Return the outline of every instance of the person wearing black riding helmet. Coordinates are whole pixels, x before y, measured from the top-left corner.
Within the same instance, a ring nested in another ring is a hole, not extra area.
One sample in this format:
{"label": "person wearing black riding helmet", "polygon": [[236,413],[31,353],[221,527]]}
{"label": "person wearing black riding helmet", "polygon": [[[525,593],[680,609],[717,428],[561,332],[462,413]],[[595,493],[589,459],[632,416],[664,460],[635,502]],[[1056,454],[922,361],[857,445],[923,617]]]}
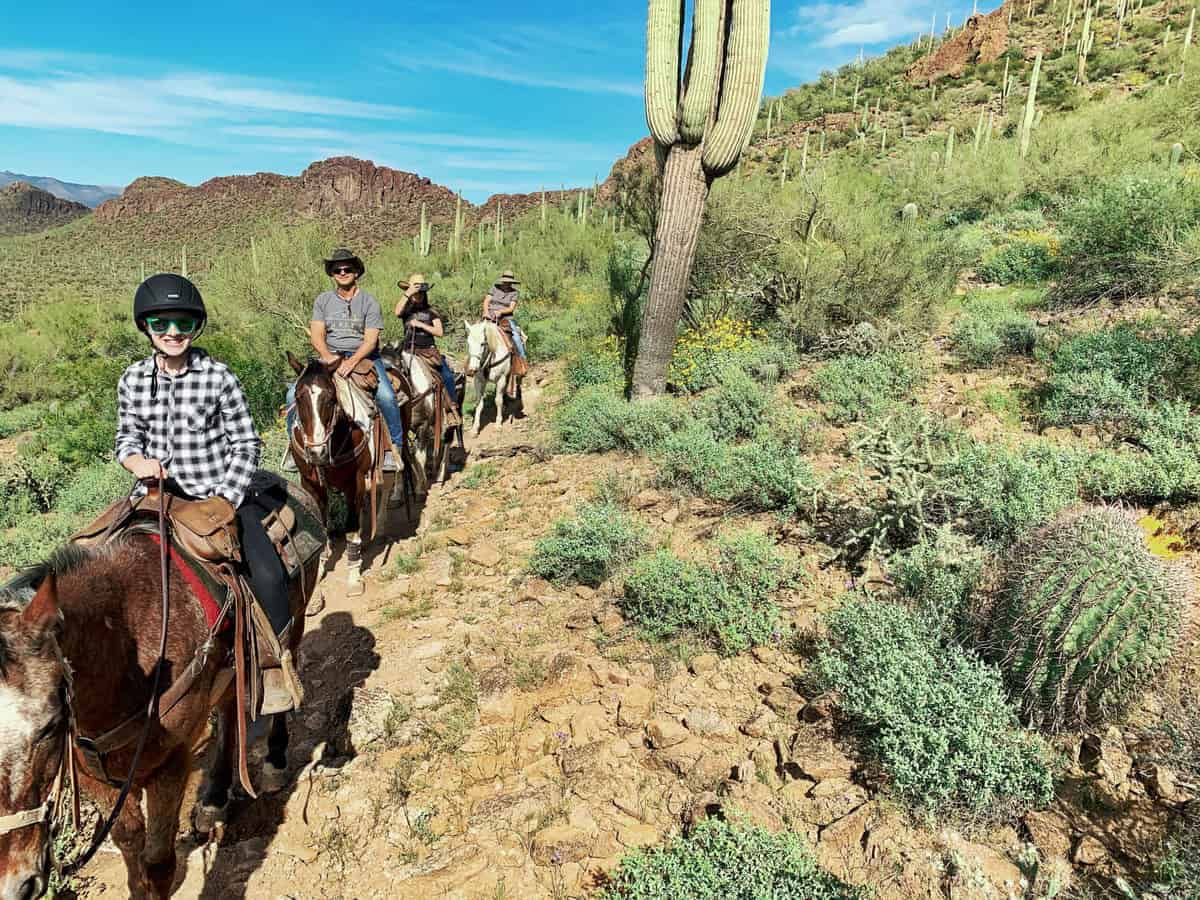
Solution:
{"label": "person wearing black riding helmet", "polygon": [[[154,346],[152,355],[127,367],[118,384],[119,417],[115,453],[117,461],[139,480],[134,496],[142,496],[149,485],[163,478],[165,490],[189,500],[223,499],[237,519],[242,553],[251,587],[277,634],[283,637],[292,625],[286,573],[262,522],[271,499],[250,493],[251,480],[258,467],[262,443],[256,431],[241,384],[229,368],[192,344],[207,324],[207,312],[199,290],[187,278],[169,273],[150,276],[135,292],[133,320]],[[282,712],[294,705],[284,686],[271,680],[264,684],[263,712]],[[284,668],[291,669],[290,655],[285,654]],[[296,678],[290,670],[285,677]]]}

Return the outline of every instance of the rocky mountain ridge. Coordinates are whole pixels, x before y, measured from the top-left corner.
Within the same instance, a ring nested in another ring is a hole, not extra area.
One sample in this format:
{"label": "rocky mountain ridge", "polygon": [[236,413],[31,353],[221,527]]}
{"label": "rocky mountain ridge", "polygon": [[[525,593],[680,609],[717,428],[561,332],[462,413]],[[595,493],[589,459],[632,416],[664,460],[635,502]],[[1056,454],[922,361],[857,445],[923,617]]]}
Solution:
{"label": "rocky mountain ridge", "polygon": [[60,199],[80,203],[89,208],[93,208],[106,200],[119,195],[122,189],[118,186],[105,186],[67,182],[51,177],[27,175],[2,169],[0,173],[0,187],[19,181],[24,182],[51,194]]}
{"label": "rocky mountain ridge", "polygon": [[84,204],[62,199],[25,181],[13,181],[0,188],[0,236],[29,233],[64,224],[86,214],[89,210]]}

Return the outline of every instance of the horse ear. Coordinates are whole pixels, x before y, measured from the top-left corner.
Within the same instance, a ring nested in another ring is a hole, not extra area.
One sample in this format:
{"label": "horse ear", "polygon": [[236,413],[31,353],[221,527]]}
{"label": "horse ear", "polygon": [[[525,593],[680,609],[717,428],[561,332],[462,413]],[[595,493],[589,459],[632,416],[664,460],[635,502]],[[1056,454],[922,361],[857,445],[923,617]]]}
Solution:
{"label": "horse ear", "polygon": [[53,573],[48,573],[21,617],[22,623],[36,633],[37,636],[44,636],[49,630],[57,625],[60,619],[60,613],[57,594],[56,577]]}
{"label": "horse ear", "polygon": [[289,350],[286,353],[287,361],[296,373],[298,375],[303,374],[304,366],[296,356]]}

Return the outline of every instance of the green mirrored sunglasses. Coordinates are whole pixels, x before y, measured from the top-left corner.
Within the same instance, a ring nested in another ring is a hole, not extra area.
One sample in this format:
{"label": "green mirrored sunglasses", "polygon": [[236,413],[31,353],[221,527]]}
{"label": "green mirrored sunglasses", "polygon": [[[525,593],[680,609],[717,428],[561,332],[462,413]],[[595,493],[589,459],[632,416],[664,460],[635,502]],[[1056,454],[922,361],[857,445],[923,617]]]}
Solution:
{"label": "green mirrored sunglasses", "polygon": [[145,319],[147,327],[152,334],[159,335],[166,334],[173,325],[179,334],[186,335],[194,333],[199,325],[199,320],[193,316],[150,316]]}

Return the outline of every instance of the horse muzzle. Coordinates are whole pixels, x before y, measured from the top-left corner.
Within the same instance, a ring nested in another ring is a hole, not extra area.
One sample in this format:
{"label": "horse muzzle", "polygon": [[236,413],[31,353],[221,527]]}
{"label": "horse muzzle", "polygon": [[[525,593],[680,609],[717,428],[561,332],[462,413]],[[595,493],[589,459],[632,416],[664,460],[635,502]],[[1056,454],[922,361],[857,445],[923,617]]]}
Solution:
{"label": "horse muzzle", "polygon": [[0,876],[0,900],[37,900],[45,894],[49,886],[50,864],[50,840],[44,840],[36,853],[23,854],[28,857],[23,866],[19,862]]}

